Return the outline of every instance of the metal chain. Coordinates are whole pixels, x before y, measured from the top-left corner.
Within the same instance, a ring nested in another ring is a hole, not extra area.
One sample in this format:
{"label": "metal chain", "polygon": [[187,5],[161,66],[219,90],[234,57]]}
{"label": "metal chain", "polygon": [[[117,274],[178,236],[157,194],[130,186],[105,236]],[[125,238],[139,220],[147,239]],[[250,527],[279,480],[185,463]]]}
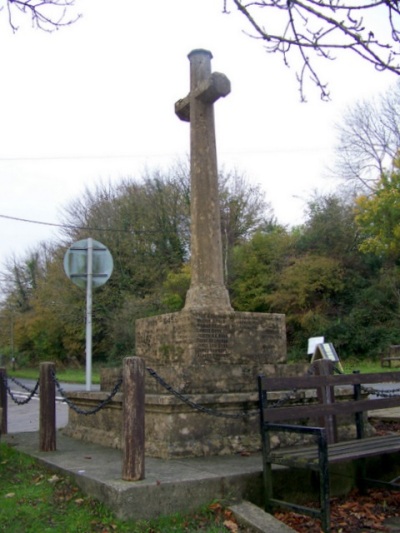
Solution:
{"label": "metal chain", "polygon": [[32,389],[31,389],[15,378],[11,376],[7,376],[7,378],[8,380],[13,382],[20,387],[26,391],[30,393],[32,392]]}
{"label": "metal chain", "polygon": [[205,407],[191,400],[181,393],[176,390],[170,385],[165,382],[154,370],[150,368],[145,368],[153,378],[155,378],[158,383],[168,391],[184,403],[196,410],[205,414],[211,415],[217,417],[233,419],[249,418],[254,416],[258,416],[260,410],[254,411],[250,411],[234,414],[225,413],[212,409]]}
{"label": "metal chain", "polygon": [[[293,400],[299,401],[302,403],[304,402],[304,398],[300,398],[298,394],[299,394],[297,388],[294,388],[289,391],[288,391],[279,399],[275,402],[272,403],[267,406],[273,408],[278,408],[283,406]],[[312,367],[310,366],[305,373],[304,376],[311,375],[313,375]]]}
{"label": "metal chain", "polygon": [[113,398],[119,390],[121,386],[123,381],[122,376],[118,379],[111,392],[105,399],[101,401],[94,407],[90,409],[86,410],[82,409],[77,406],[68,398],[57,379],[53,371],[52,376],[53,380],[60,395],[68,406],[78,414],[85,415],[90,415],[95,414],[108,404],[110,403]]}
{"label": "metal chain", "polygon": [[[279,399],[275,402],[274,402],[267,406],[273,408],[278,408],[283,406],[288,403],[294,400],[300,403],[305,403],[306,399],[299,397],[298,389],[294,388],[287,392]],[[311,364],[303,376],[314,375],[312,366]],[[343,374],[343,370],[342,372],[336,365],[333,368],[334,373]]]}
{"label": "metal chain", "polygon": [[394,389],[382,390],[374,389],[373,387],[369,387],[361,386],[361,388],[362,392],[380,397],[389,397],[400,396],[400,388]]}
{"label": "metal chain", "polygon": [[28,403],[33,397],[37,392],[39,387],[39,380],[37,380],[37,381],[34,388],[30,389],[23,385],[19,383],[14,379],[11,380],[13,381],[30,393],[26,398],[22,400],[18,398],[17,397],[12,391],[8,383],[8,379],[5,377],[3,377],[3,381],[7,391],[12,400],[18,405],[23,405]]}

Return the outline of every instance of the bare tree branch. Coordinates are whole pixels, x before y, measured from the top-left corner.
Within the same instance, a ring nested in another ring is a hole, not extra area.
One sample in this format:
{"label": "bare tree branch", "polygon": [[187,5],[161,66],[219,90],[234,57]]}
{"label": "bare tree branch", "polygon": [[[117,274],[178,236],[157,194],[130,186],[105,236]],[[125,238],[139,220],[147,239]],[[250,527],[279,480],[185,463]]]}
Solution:
{"label": "bare tree branch", "polygon": [[336,149],[336,155],[335,174],[342,178],[356,190],[366,192],[372,190],[384,172],[392,172],[394,159],[398,155],[400,147],[400,81],[378,98],[365,101],[360,101],[346,110],[340,123],[336,125],[339,134]]}
{"label": "bare tree branch", "polygon": [[[74,23],[80,18],[80,14],[69,16],[70,10],[75,4],[75,0],[5,0],[5,4],[8,14],[9,24],[15,33],[19,28],[17,20],[20,15],[30,15],[32,27],[45,31],[51,32],[65,26],[68,26]],[[0,10],[5,8],[1,5]]]}
{"label": "bare tree branch", "polygon": [[[329,100],[329,93],[326,82],[322,82],[316,66],[320,58],[330,60],[336,59],[333,53],[342,50],[350,50],[381,71],[389,71],[400,75],[400,6],[398,0],[265,0],[257,1],[235,0],[224,0],[224,12],[228,13],[228,5],[232,4],[249,22],[252,30],[251,37],[262,40],[268,52],[282,54],[285,64],[289,67],[289,56],[296,50],[300,57],[301,65],[297,73],[300,91],[301,100],[305,100],[304,88],[307,75],[318,88],[323,100]],[[379,23],[384,20],[384,27]]]}

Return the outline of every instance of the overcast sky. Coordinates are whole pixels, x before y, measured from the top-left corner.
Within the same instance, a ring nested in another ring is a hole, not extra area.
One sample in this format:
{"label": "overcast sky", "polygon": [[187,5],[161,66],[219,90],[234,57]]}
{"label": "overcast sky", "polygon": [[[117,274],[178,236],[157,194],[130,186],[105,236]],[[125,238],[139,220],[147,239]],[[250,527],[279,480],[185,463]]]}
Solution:
{"label": "overcast sky", "polygon": [[[324,75],[329,80],[332,97],[331,103],[320,102],[318,91],[308,86],[308,104],[300,103],[294,63],[292,69],[285,68],[281,57],[266,54],[260,41],[249,38],[242,30],[248,29],[245,19],[237,13],[222,15],[223,0],[149,0],[145,2],[126,0],[75,0],[82,17],[75,25],[50,34],[31,29],[28,19],[15,34],[9,27],[5,11],[0,12],[1,83],[0,94],[0,216],[59,223],[61,207],[100,181],[118,182],[123,177],[140,177],[145,169],[166,168],[189,153],[189,125],[175,117],[174,103],[189,92],[189,62],[186,55],[194,48],[205,48],[213,53],[212,69],[227,74],[232,86],[232,93],[215,104],[219,167],[240,170],[253,183],[261,184],[280,223],[295,224],[302,221],[305,203],[315,190],[327,192],[333,185],[325,176],[326,166],[334,163],[335,123],[341,120],[347,105],[386,90],[397,77],[379,72],[358,60],[342,59],[325,66]],[[21,256],[31,247],[58,234],[50,227],[0,217],[0,263],[13,254]]]}

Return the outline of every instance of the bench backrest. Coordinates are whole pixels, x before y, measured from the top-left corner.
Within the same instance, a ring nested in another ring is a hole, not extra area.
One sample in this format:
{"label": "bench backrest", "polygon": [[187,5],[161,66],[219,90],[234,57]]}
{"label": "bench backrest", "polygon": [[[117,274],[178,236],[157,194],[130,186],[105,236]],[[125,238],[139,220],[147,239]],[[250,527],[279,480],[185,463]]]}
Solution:
{"label": "bench backrest", "polygon": [[[306,419],[319,420],[318,425],[326,428],[328,436],[328,443],[337,441],[336,422],[336,416],[353,414],[356,418],[357,428],[357,436],[361,439],[363,430],[361,416],[362,412],[400,406],[400,372],[388,372],[369,374],[360,373],[331,375],[327,366],[323,364],[319,366],[321,375],[311,375],[292,377],[273,377],[259,376],[258,380],[261,417],[261,423],[299,421]],[[399,387],[399,392],[394,392],[390,396],[372,398],[365,392],[369,386],[379,390],[382,383],[393,383],[393,392]],[[276,398],[275,392],[279,392],[280,399]],[[290,401],[290,396],[295,399]]]}

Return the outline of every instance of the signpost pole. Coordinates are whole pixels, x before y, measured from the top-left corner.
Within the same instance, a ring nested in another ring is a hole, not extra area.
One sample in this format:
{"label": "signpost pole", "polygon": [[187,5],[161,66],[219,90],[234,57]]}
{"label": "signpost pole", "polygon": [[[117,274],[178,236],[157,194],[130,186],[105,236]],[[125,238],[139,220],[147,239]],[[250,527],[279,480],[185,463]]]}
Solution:
{"label": "signpost pole", "polygon": [[87,256],[87,267],[86,300],[86,391],[91,391],[92,374],[92,297],[93,275],[93,242],[92,238],[88,238],[87,241],[88,245]]}
{"label": "signpost pole", "polygon": [[92,293],[93,289],[102,285],[107,282],[111,275],[113,270],[113,261],[112,256],[107,247],[91,238],[78,241],[71,246],[64,256],[64,268],[65,272],[72,282],[81,288],[86,290],[86,390],[91,391],[92,375]]}

